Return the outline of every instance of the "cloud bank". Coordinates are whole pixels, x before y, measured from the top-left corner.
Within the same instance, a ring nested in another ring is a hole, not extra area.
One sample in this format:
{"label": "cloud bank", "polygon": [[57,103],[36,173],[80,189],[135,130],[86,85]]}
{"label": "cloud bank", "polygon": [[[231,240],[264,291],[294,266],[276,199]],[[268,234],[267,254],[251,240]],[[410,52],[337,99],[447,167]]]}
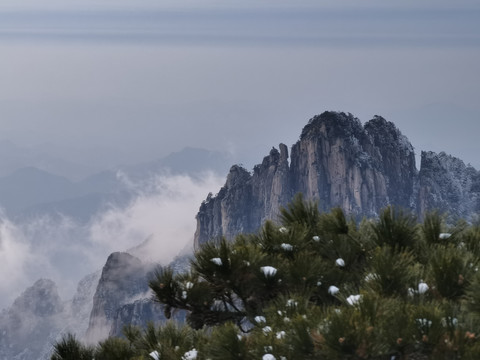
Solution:
{"label": "cloud bank", "polygon": [[41,216],[27,222],[15,223],[2,214],[0,221],[0,271],[3,275],[0,279],[0,309],[8,307],[21,292],[39,278],[50,278],[56,282],[64,300],[72,297],[78,282],[84,276],[101,268],[111,252],[132,250],[135,255],[142,256],[142,260],[165,264],[192,243],[196,224],[195,216],[201,202],[209,192],[218,190],[224,179],[208,172],[198,180],[185,175],[157,175],[140,182],[130,182],[130,186],[135,195],[128,205],[121,208],[111,206],[105,211],[96,215],[87,225],[81,225],[73,219],[61,215],[55,216]]}

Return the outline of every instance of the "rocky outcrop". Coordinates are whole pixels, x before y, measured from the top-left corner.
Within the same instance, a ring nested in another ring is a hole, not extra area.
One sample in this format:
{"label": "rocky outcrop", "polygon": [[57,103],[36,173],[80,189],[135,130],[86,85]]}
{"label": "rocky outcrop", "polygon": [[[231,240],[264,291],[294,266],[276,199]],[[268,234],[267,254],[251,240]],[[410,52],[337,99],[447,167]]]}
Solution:
{"label": "rocky outcrop", "polygon": [[430,209],[436,209],[444,213],[448,213],[450,218],[454,220],[460,218],[468,219],[471,215],[480,211],[480,173],[471,166],[465,164],[459,159],[446,154],[442,152],[438,154],[433,152],[421,152],[421,166],[419,178],[418,211],[419,209],[419,215]]}
{"label": "rocky outcrop", "polygon": [[36,282],[19,296],[8,309],[0,313],[0,360],[45,360],[50,359],[54,343],[59,340],[67,333],[75,333],[78,339],[83,339],[88,326],[89,316],[92,308],[93,298],[101,272],[98,272],[88,275],[80,281],[75,295],[72,300],[62,301],[57,291],[57,287],[53,281],[46,279],[41,279]]}
{"label": "rocky outcrop", "polygon": [[22,293],[22,295],[15,300],[11,309],[11,313],[30,313],[37,317],[47,317],[63,311],[63,304],[58,294],[57,286],[52,280],[46,279],[40,279]]}
{"label": "rocky outcrop", "polygon": [[146,278],[146,269],[140,260],[127,253],[123,253],[117,252],[110,255],[103,269],[93,300],[93,307],[91,311],[88,329],[86,335],[86,342],[95,343],[108,337],[118,309],[122,306],[131,302],[140,297],[149,290]]}
{"label": "rocky outcrop", "polygon": [[88,328],[90,315],[93,307],[93,300],[101,275],[101,271],[99,270],[86,276],[78,282],[76,293],[69,304],[70,315],[71,314],[68,328],[66,330],[77,335],[82,340],[85,336]]}
{"label": "rocky outcrop", "polygon": [[291,193],[302,192],[307,198],[319,200],[320,209],[325,210],[338,206],[344,209],[347,213],[356,214],[374,215],[377,211],[388,203],[388,196],[385,177],[381,170],[381,159],[378,152],[373,143],[372,138],[361,125],[360,121],[349,114],[328,112],[313,118],[303,130],[300,139],[292,148],[292,156],[290,169],[293,187]]}
{"label": "rocky outcrop", "polygon": [[211,239],[229,234],[234,234],[251,231],[260,227],[265,219],[274,218],[278,212],[279,206],[291,198],[290,189],[290,177],[288,161],[288,150],[285,144],[280,144],[280,151],[274,148],[270,151],[269,155],[264,158],[262,163],[254,167],[253,174],[238,165],[231,166],[225,185],[214,198],[211,193],[201,205],[197,218],[197,230],[195,234],[195,244],[202,243]]}
{"label": "rocky outcrop", "polygon": [[[155,327],[167,321],[163,311],[163,305],[160,304],[152,300],[151,296],[149,296],[124,305],[117,310],[110,329],[109,336],[115,336],[119,337],[123,336],[123,328],[127,325],[137,326],[141,328],[146,328],[149,323],[152,323]],[[185,321],[185,311],[177,311],[173,313],[171,318],[177,322],[181,323]]]}
{"label": "rocky outcrop", "polygon": [[279,150],[272,148],[268,157],[265,157],[260,165],[255,166],[253,170],[252,181],[252,191],[253,199],[256,203],[253,208],[259,209],[257,213],[252,212],[252,222],[258,225],[258,218],[262,224],[267,219],[273,218],[278,214],[279,206],[283,204],[291,198],[290,189],[291,188],[288,158],[288,149],[286,145],[280,143]]}
{"label": "rocky outcrop", "polygon": [[232,167],[225,184],[215,197],[211,193],[201,205],[198,213],[194,244],[196,248],[206,241],[223,236],[231,239],[240,232],[256,232],[267,218],[275,220],[279,206],[287,204],[296,193],[303,193],[307,199],[317,200],[321,209],[327,211],[334,207],[341,207],[347,214],[355,216],[376,216],[382,208],[390,204],[409,209],[421,217],[425,211],[436,209],[449,212],[452,217],[469,217],[480,209],[480,174],[470,166],[465,166],[461,160],[442,154],[422,153],[422,163],[420,172],[416,169],[414,147],[393,123],[377,116],[363,125],[354,115],[338,112],[325,112],[312,118],[302,131],[299,141],[292,146],[290,165],[288,161],[288,148],[280,143],[280,151],[274,148],[260,165],[255,166],[252,173],[236,165]]}
{"label": "rocky outcrop", "polygon": [[217,237],[251,231],[258,228],[266,219],[275,217],[280,206],[291,198],[290,174],[288,160],[288,150],[285,144],[279,144],[280,151],[274,148],[270,151],[269,155],[264,158],[262,163],[254,167],[253,174],[238,165],[231,166],[225,185],[214,198],[211,193],[201,205],[197,218],[197,230],[195,234],[195,245]]}
{"label": "rocky outcrop", "polygon": [[11,307],[0,314],[0,359],[14,359],[18,360],[45,359],[49,356],[50,349],[55,337],[63,326],[64,322],[64,305],[58,294],[57,287],[53,281],[46,279],[41,279],[28,288],[16,299]]}
{"label": "rocky outcrop", "polygon": [[[119,307],[116,311],[109,332],[109,336],[123,336],[123,326],[130,325],[138,326],[142,328],[146,327],[148,323],[152,323],[156,326],[161,324],[167,321],[164,311],[164,305],[153,300],[153,295],[150,291],[142,294],[136,299]],[[191,258],[188,254],[175,257],[168,266],[172,269],[174,273],[183,273],[189,271]],[[171,311],[171,319],[179,323],[185,322],[186,312],[182,310]],[[147,281],[154,276],[154,271],[148,271],[145,281]]]}
{"label": "rocky outcrop", "polygon": [[385,179],[389,203],[406,208],[414,209],[416,206],[416,197],[415,199],[418,173],[416,167],[414,148],[407,138],[396,128],[394,124],[379,116],[375,116],[374,118],[366,123],[364,127],[370,136],[374,146],[371,152],[379,152],[374,155],[379,158],[380,170]]}
{"label": "rocky outcrop", "polygon": [[[53,350],[53,344],[61,339],[66,333],[74,333],[78,339],[96,343],[96,340],[112,335],[121,336],[123,327],[128,324],[145,327],[149,321],[157,325],[166,320],[161,305],[153,302],[148,291],[147,276],[150,266],[143,265],[138,259],[126,253],[114,253],[108,259],[103,270],[88,275],[81,279],[73,299],[64,302],[59,296],[55,282],[41,278],[19,296],[10,307],[0,313],[0,360],[49,360]],[[178,271],[184,271],[190,261],[186,256],[172,261],[172,266]],[[178,321],[183,321],[184,315],[180,312],[172,316]]]}

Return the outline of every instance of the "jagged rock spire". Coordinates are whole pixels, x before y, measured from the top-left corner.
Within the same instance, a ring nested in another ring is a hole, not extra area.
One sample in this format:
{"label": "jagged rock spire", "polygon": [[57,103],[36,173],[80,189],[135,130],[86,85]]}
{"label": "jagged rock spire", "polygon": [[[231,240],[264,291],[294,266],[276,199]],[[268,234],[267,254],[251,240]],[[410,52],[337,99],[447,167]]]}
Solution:
{"label": "jagged rock spire", "polygon": [[[289,165],[287,147],[281,143],[280,151],[274,148],[261,164],[254,167],[253,174],[234,165],[225,185],[216,196],[208,198],[201,206],[197,216],[197,228],[194,241],[196,247],[214,237],[224,236],[231,238],[241,232],[255,232],[267,218],[275,220],[277,206],[287,204],[296,193],[302,192],[306,198],[317,200],[322,210],[340,207],[348,214],[355,216],[375,216],[383,207],[392,204],[411,210],[421,217],[424,211],[438,207],[443,210],[453,210],[453,216],[469,217],[480,208],[480,176],[476,170],[470,167],[452,166],[453,162],[444,156],[439,156],[438,166],[431,161],[432,155],[422,154],[422,165],[420,173],[416,169],[414,147],[393,123],[377,115],[364,125],[350,113],[327,111],[320,115],[314,116],[303,129],[299,141],[291,148],[291,160]],[[461,182],[444,181],[432,175],[432,171],[442,174],[443,178],[461,177]],[[429,170],[432,166],[440,170]],[[453,186],[453,191],[446,189]]]}

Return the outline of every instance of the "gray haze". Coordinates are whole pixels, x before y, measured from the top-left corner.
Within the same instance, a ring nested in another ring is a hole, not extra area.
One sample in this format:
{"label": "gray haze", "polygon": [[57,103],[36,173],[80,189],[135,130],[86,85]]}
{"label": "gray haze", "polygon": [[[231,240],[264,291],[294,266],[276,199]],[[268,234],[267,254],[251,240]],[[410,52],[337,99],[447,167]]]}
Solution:
{"label": "gray haze", "polygon": [[160,5],[145,1],[141,7],[136,2],[50,1],[40,7],[36,1],[5,1],[0,9],[0,105],[1,137],[24,146],[52,143],[64,156],[72,157],[82,149],[96,149],[84,156],[100,167],[157,158],[187,145],[230,152],[238,162],[251,166],[275,144],[284,142],[290,145],[297,140],[301,128],[312,115],[328,110],[349,111],[365,122],[377,113],[395,122],[411,140],[417,150],[444,150],[480,168],[476,137],[480,111],[478,96],[480,88],[480,6],[472,1],[430,1],[385,5],[383,1],[276,1],[224,3],[211,1],[164,2]]}
{"label": "gray haze", "polygon": [[194,217],[201,202],[209,192],[220,188],[224,179],[211,173],[204,173],[201,181],[185,175],[156,175],[137,182],[125,178],[128,187],[135,192],[136,196],[124,206],[110,206],[97,214],[87,223],[83,223],[72,217],[43,214],[21,221],[13,221],[0,212],[0,273],[9,275],[0,277],[0,310],[9,305],[26,288],[39,278],[48,278],[54,280],[59,286],[61,295],[64,300],[71,298],[76,288],[78,281],[86,275],[102,268],[109,254],[118,251],[126,251],[143,244],[140,250],[133,251],[136,256],[139,251],[143,261],[166,265],[184,249],[193,249],[193,236],[196,226]]}
{"label": "gray haze", "polygon": [[[13,168],[32,153],[38,155],[40,164],[47,156],[62,175],[75,179],[118,165],[151,161],[188,146],[226,152],[235,161],[251,167],[280,142],[293,145],[309,118],[326,110],[351,112],[365,122],[377,114],[395,122],[416,148],[417,154],[422,150],[445,151],[480,169],[480,143],[477,139],[480,128],[480,6],[477,1],[403,1],[398,4],[383,1],[204,1],[144,1],[140,7],[134,0],[112,1],[23,1],[5,0],[0,5],[0,148],[3,157],[9,149],[16,148],[15,156],[5,157],[12,164],[0,164],[0,168]],[[181,247],[193,237],[195,212],[208,191],[217,192],[222,180],[211,177],[199,184],[188,178],[163,178],[161,189],[183,188],[177,210],[169,212],[173,199],[159,190],[146,196],[142,194],[127,207],[100,214],[91,224],[80,226],[68,218],[53,223],[47,217],[28,224],[18,224],[0,215],[0,273],[16,274],[0,281],[1,308],[34,281],[36,275],[66,283],[100,267],[109,251],[124,250],[154,232],[166,240],[178,236]],[[58,251],[57,262],[51,260],[51,253],[70,238],[85,241],[72,249],[83,256],[83,263],[72,265],[71,274],[63,276],[58,269],[71,258]],[[166,215],[176,215],[177,222]]]}

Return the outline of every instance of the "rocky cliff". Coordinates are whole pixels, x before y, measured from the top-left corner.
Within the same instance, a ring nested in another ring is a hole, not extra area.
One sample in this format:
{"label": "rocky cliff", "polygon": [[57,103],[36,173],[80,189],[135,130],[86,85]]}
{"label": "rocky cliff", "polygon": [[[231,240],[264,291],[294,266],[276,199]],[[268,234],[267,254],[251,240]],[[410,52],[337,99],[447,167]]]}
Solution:
{"label": "rocky cliff", "polygon": [[45,279],[41,279],[25,290],[14,302],[10,308],[0,314],[0,359],[17,360],[44,359],[48,357],[51,346],[57,334],[64,326],[64,305],[58,294],[56,285],[53,281]]}
{"label": "rocky cliff", "polygon": [[[111,322],[109,336],[123,336],[123,326],[130,325],[138,326],[145,329],[148,323],[152,323],[157,326],[167,321],[164,312],[164,306],[154,300],[151,291],[142,293],[130,299],[130,301],[120,306],[115,310],[115,314]],[[190,255],[183,255],[175,258],[168,266],[176,273],[182,273],[186,271],[190,268]],[[184,322],[186,314],[185,311],[178,310],[171,313],[171,319],[180,323]],[[149,271],[143,280],[146,284],[155,272]],[[148,265],[144,267],[147,269],[152,267]]]}
{"label": "rocky cliff", "polygon": [[[64,302],[58,294],[57,287],[53,281],[45,279],[39,280],[21,294],[9,308],[0,312],[0,360],[45,360],[50,359],[54,343],[68,333],[73,333],[79,339],[94,343],[109,336],[122,336],[123,327],[128,324],[145,327],[149,321],[157,324],[166,321],[162,306],[151,299],[151,294],[148,290],[148,274],[153,265],[145,265],[137,258],[127,253],[112,253],[102,270],[85,276],[79,283],[73,299]],[[171,265],[177,271],[182,271],[189,267],[188,257],[175,258]],[[185,316],[181,311],[172,315],[174,319],[181,322]]]}
{"label": "rocky cliff", "polygon": [[197,217],[197,227],[194,239],[195,247],[209,240],[223,236],[230,238],[241,232],[255,232],[267,218],[275,220],[279,205],[285,205],[297,193],[303,193],[306,198],[317,200],[321,209],[326,210],[339,206],[348,214],[355,216],[375,216],[383,207],[392,204],[409,209],[421,217],[426,210],[437,209],[448,212],[453,217],[469,217],[480,209],[480,176],[477,171],[460,160],[447,155],[423,152],[420,172],[416,169],[414,147],[393,123],[377,116],[363,125],[353,115],[340,112],[325,112],[320,115],[313,117],[303,129],[299,140],[291,148],[290,164],[288,160],[288,148],[281,143],[278,151],[275,147],[251,173],[237,165],[232,167],[225,184],[215,196],[209,195],[201,205]]}
{"label": "rocky cliff", "polygon": [[442,152],[438,154],[430,151],[426,152],[421,152],[421,163],[419,180],[418,211],[421,214],[430,209],[437,209],[441,212],[448,213],[453,219],[458,218],[468,218],[473,214],[480,212],[480,173],[471,166],[465,164],[459,159],[446,154]]}
{"label": "rocky cliff", "polygon": [[148,291],[148,286],[146,278],[146,269],[140,260],[127,253],[116,252],[110,255],[102,270],[102,272],[93,300],[93,307],[91,311],[88,329],[86,335],[86,342],[95,343],[108,337],[118,309],[122,306],[131,302],[135,299]]}
{"label": "rocky cliff", "polygon": [[[152,322],[157,325],[166,321],[162,306],[152,300],[152,296],[148,286],[148,280],[152,273],[153,264],[144,264],[137,258],[127,253],[116,252],[111,254],[104,265],[93,299],[86,337],[86,341],[93,344],[110,336],[123,336],[123,329],[125,325],[133,325],[145,328],[148,322]],[[188,261],[183,258],[178,258],[171,263],[172,269],[180,265],[182,272],[188,265]],[[172,318],[183,322],[184,314],[178,313]]]}
{"label": "rocky cliff", "polygon": [[200,237],[203,241],[204,228],[209,238],[221,236],[225,234],[234,234],[259,228],[263,221],[274,216],[278,210],[279,205],[284,204],[290,197],[290,178],[288,160],[288,148],[281,143],[280,151],[274,148],[270,151],[269,156],[265,157],[262,164],[255,166],[252,174],[240,166],[233,166],[230,170],[225,185],[215,198],[210,194],[202,204],[197,219],[199,226],[195,238]]}
{"label": "rocky cliff", "polygon": [[62,335],[68,333],[74,333],[82,340],[87,329],[89,316],[92,308],[92,301],[100,275],[100,271],[86,276],[80,281],[74,299],[65,302],[59,296],[56,285],[52,280],[40,279],[22,293],[13,303],[10,308],[3,310],[0,314],[0,360],[45,360],[50,359],[54,343],[61,339]]}

